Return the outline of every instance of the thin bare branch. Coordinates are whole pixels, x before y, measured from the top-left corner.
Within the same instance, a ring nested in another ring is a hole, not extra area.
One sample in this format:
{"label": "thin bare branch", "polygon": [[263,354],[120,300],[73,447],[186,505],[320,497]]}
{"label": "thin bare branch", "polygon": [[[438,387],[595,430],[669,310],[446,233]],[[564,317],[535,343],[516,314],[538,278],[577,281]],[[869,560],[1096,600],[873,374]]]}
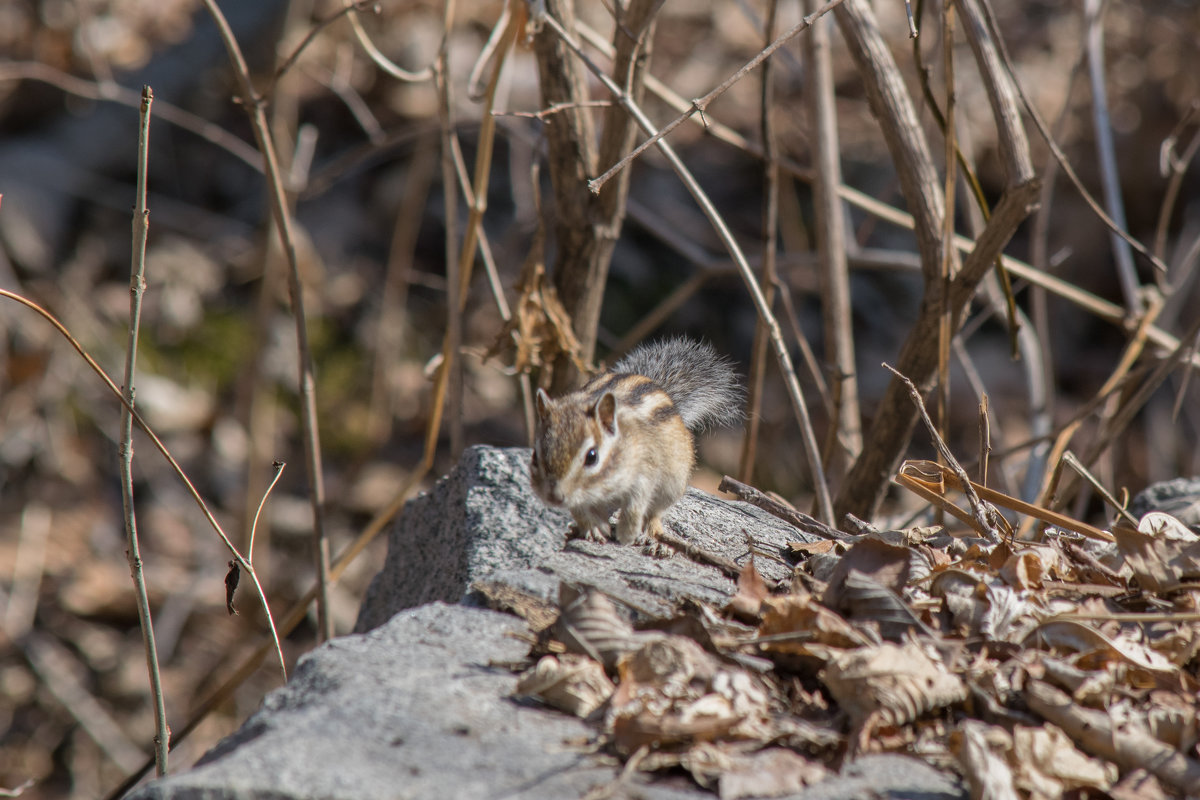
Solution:
{"label": "thin bare branch", "polygon": [[1196,100],[1189,111],[1172,132],[1163,142],[1160,149],[1160,171],[1168,177],[1156,226],[1153,250],[1156,256],[1163,259],[1166,249],[1166,242],[1169,225],[1187,168],[1200,150],[1200,127],[1195,130],[1188,144],[1179,152],[1179,139],[1186,126],[1200,119],[1200,100]]}
{"label": "thin bare branch", "polygon": [[284,74],[288,72],[311,42],[326,28],[346,15],[361,11],[371,10],[378,14],[380,9],[376,0],[357,0],[353,2],[346,2],[342,8],[315,23],[287,57],[278,65],[265,93],[269,95],[273,93],[275,87]]}
{"label": "thin bare branch", "polygon": [[122,496],[127,545],[126,554],[132,577],[154,708],[155,726],[154,748],[157,775],[166,775],[170,733],[166,718],[165,701],[148,595],[141,557],[134,504],[132,467],[133,453],[133,410],[135,406],[135,376],[142,301],[145,288],[145,262],[149,215],[146,203],[150,120],[153,97],[152,87],[143,86],[140,114],[136,199],[132,223],[133,241],[131,263],[130,298],[130,317],[127,341],[119,453]]}
{"label": "thin bare branch", "polygon": [[702,115],[711,103],[790,40],[811,26],[814,21],[841,4],[845,0],[831,0],[815,12],[806,16],[798,23],[771,43],[714,89],[702,97],[692,100],[690,109],[656,132],[645,141],[598,177],[588,182],[589,189],[597,193],[603,185],[646,150],[694,115],[698,113]]}
{"label": "thin bare branch", "polygon": [[[1108,106],[1104,56],[1103,0],[1084,0],[1084,12],[1086,27],[1086,48],[1092,103],[1093,121],[1103,198],[1107,212],[1119,229],[1127,228],[1124,205],[1121,195],[1119,173]],[[1114,232],[1110,238],[1119,283],[1127,312],[1132,319],[1141,309],[1140,285],[1129,244]]]}
{"label": "thin bare branch", "polygon": [[357,4],[349,0],[343,0],[344,5],[347,9],[347,16],[355,36],[360,45],[370,58],[379,68],[392,77],[403,82],[421,82],[433,79],[433,66],[428,66],[416,71],[409,71],[397,65],[379,50],[363,27],[356,8]]}
{"label": "thin bare branch", "polygon": [[[186,473],[163,443],[161,439],[135,409],[127,403],[122,391],[104,370],[61,322],[41,306],[16,293],[0,288],[0,297],[6,297],[36,312],[60,333],[104,383],[107,388],[131,414],[134,421],[147,436],[180,479],[209,524],[241,567],[252,570],[251,566],[233,544]],[[260,590],[259,598],[270,625],[281,672],[286,680],[286,665],[266,597]]]}
{"label": "thin bare branch", "polygon": [[[768,59],[762,66],[760,93],[760,130],[764,149],[762,256],[760,284],[769,307],[773,307],[775,289],[777,284],[776,263],[779,213],[779,171],[776,164],[777,145],[772,117],[774,92],[773,86],[774,62]],[[767,354],[767,333],[765,323],[757,319],[751,354],[746,403],[746,421],[739,467],[739,476],[743,482],[752,480],[761,416],[761,405]],[[774,38],[778,1],[770,0],[764,28],[765,39],[769,42]]]}
{"label": "thin bare branch", "polygon": [[[862,448],[862,425],[858,394],[858,381],[853,332],[853,321],[846,242],[846,224],[843,201],[838,192],[842,178],[834,77],[831,50],[831,21],[823,19],[814,23],[811,34],[805,40],[811,56],[810,107],[817,127],[815,163],[814,202],[817,231],[817,250],[821,265],[823,319],[826,345],[826,359],[833,371],[832,380],[833,416],[831,420],[831,430],[850,459],[856,459]],[[834,449],[826,447],[826,459],[830,458]],[[808,9],[815,5],[815,0],[808,0]]]}
{"label": "thin bare branch", "polygon": [[[0,62],[0,81],[31,80],[52,85],[70,94],[92,100],[113,102],[134,109],[141,108],[141,95],[139,91],[108,82],[101,84],[62,72],[43,62]],[[200,137],[237,158],[259,173],[264,169],[262,156],[254,147],[215,124],[160,99],[156,104],[156,114],[158,118]]]}
{"label": "thin bare branch", "polygon": [[313,558],[321,588],[318,601],[318,628],[322,639],[332,638],[333,630],[328,601],[329,546],[324,527],[325,492],[315,395],[315,378],[308,338],[306,317],[291,215],[273,140],[260,97],[254,90],[246,63],[235,37],[215,0],[204,0],[205,6],[215,21],[239,82],[243,106],[249,116],[257,144],[264,157],[271,210],[287,265],[288,288],[296,329],[302,430],[313,520]]}
{"label": "thin bare branch", "polygon": [[927,412],[920,392],[912,381],[886,363],[882,365],[895,375],[907,388],[910,396],[929,432],[938,453],[958,478],[960,487],[967,499],[979,531],[987,534],[993,542],[999,542],[1000,536],[997,527],[997,512],[989,506],[985,505],[973,488],[968,476],[951,451]]}

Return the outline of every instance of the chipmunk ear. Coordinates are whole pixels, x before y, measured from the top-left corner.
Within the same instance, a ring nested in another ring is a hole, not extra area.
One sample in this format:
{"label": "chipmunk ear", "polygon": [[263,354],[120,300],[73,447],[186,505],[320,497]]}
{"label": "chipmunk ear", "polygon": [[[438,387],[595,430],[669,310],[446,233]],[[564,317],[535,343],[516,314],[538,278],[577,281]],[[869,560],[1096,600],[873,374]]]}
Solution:
{"label": "chipmunk ear", "polygon": [[548,414],[551,401],[548,395],[543,389],[539,388],[536,393],[535,406],[536,413],[539,418],[545,418]]}
{"label": "chipmunk ear", "polygon": [[617,402],[615,395],[611,392],[606,392],[596,403],[591,410],[591,414],[603,427],[610,435],[616,433],[616,420],[615,416],[616,412]]}

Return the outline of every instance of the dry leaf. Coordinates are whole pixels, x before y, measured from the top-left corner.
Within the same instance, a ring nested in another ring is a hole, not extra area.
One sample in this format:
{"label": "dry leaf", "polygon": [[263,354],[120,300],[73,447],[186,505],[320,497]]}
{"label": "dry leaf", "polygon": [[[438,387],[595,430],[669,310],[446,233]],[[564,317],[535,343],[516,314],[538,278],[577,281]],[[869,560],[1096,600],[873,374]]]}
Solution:
{"label": "dry leaf", "polygon": [[943,600],[946,610],[950,613],[953,626],[957,632],[965,636],[978,636],[988,607],[982,600],[986,587],[984,580],[975,573],[960,569],[947,569],[936,575],[930,585],[930,594]]}
{"label": "dry leaf", "polygon": [[967,778],[972,800],[1018,800],[1018,795],[1014,787],[1013,775],[1006,760],[989,745],[989,733],[997,729],[972,720],[966,720],[951,737],[951,749],[958,761],[963,775]]}
{"label": "dry leaf", "polygon": [[561,352],[567,354],[582,375],[591,372],[580,358],[580,345],[574,333],[570,318],[558,297],[556,291],[547,280],[542,257],[544,234],[540,226],[535,240],[526,259],[516,288],[519,295],[510,320],[503,325],[494,342],[485,355],[485,360],[498,354],[511,352],[513,368],[520,373],[553,362]]}
{"label": "dry leaf", "polygon": [[1081,752],[1060,728],[1048,724],[1037,728],[1018,726],[1013,730],[1013,762],[1017,771],[1017,785],[1025,790],[1055,800],[1066,790],[1085,788],[1105,790],[1117,779],[1118,771],[1114,764],[1090,757]]}
{"label": "dry leaf", "polygon": [[900,642],[911,630],[931,636],[931,632],[897,593],[874,580],[871,576],[852,570],[845,575],[840,587],[840,603],[838,610],[843,611],[849,619],[865,622],[877,627],[883,639]]}
{"label": "dry leaf", "polygon": [[948,672],[944,664],[931,658],[919,645],[910,642],[901,646],[889,643],[846,652],[833,659],[820,674],[820,678],[843,709],[857,726],[873,715],[889,724],[902,725],[931,710],[965,700],[967,688],[959,677]]}
{"label": "dry leaf", "polygon": [[1113,532],[1122,555],[1143,589],[1155,592],[1166,592],[1177,588],[1185,581],[1200,580],[1200,537],[1171,516],[1160,512],[1151,512],[1143,517],[1136,531],[1124,526],[1117,526]]}
{"label": "dry leaf", "polygon": [[1200,762],[1188,757],[1150,735],[1149,731],[1133,717],[1127,717],[1118,726],[1107,712],[1085,709],[1077,705],[1064,693],[1041,681],[1031,680],[1026,687],[1026,701],[1031,709],[1062,729],[1085,751],[1111,761],[1127,770],[1143,767],[1178,791],[1191,791],[1200,786]]}
{"label": "dry leaf", "polygon": [[1106,793],[1114,800],[1174,800],[1173,795],[1168,793],[1156,777],[1143,769],[1135,769],[1126,775]]}
{"label": "dry leaf", "polygon": [[999,570],[1000,576],[1012,587],[1019,590],[1026,590],[1041,588],[1044,572],[1043,564],[1038,554],[1031,549],[1026,549],[1011,555]]}
{"label": "dry leaf", "polygon": [[1100,657],[1118,656],[1130,664],[1146,671],[1173,674],[1177,671],[1168,659],[1143,644],[1124,637],[1109,637],[1092,627],[1077,621],[1065,619],[1052,619],[1041,624],[1026,637],[1022,643],[1025,647],[1038,646],[1047,647],[1055,650],[1086,654],[1099,652]]}
{"label": "dry leaf", "polygon": [[587,657],[571,654],[564,654],[558,657],[545,656],[532,668],[521,674],[517,684],[515,695],[536,697],[551,706],[578,717],[586,717],[602,705],[613,694],[614,686],[599,663]]}
{"label": "dry leaf", "polygon": [[751,557],[739,574],[736,593],[729,603],[729,610],[736,616],[745,621],[753,623],[760,615],[763,601],[770,595],[769,589],[755,566],[753,557]]}
{"label": "dry leaf", "polygon": [[[811,595],[805,593],[770,597],[763,602],[763,618],[758,630],[759,637],[776,636],[792,633],[805,633],[808,640],[838,648],[850,648],[872,643],[864,635],[836,613],[817,602]],[[795,641],[777,641],[763,645],[767,652],[781,652],[804,653],[802,640],[799,636]]]}
{"label": "dry leaf", "polygon": [[806,786],[820,782],[831,775],[830,771],[818,762],[810,761],[790,749],[772,748],[746,754],[728,745],[704,744],[696,745],[681,757],[681,765],[690,772],[701,786],[711,787],[715,782],[720,800],[740,800],[747,797],[778,797],[797,793]]}
{"label": "dry leaf", "polygon": [[[829,586],[821,600],[825,605],[836,610],[843,610],[843,596],[845,581],[851,572],[855,571],[870,578],[880,585],[896,592],[902,591],[907,584],[910,571],[910,562],[913,558],[924,560],[914,549],[888,543],[874,536],[868,536],[860,540],[842,556],[829,580]],[[925,563],[926,572],[929,566]]]}
{"label": "dry leaf", "polygon": [[1106,700],[1111,697],[1116,684],[1115,671],[1106,669],[1094,670],[1083,670],[1064,660],[1048,656],[1040,660],[1045,677],[1060,686],[1069,689],[1074,700],[1079,703],[1095,707],[1103,706]]}
{"label": "dry leaf", "polygon": [[1003,642],[1014,642],[1023,638],[1031,628],[1039,622],[1034,610],[1022,594],[1004,585],[997,584],[988,586],[985,592],[987,608],[981,621],[981,634],[990,641]]}
{"label": "dry leaf", "polygon": [[772,737],[768,711],[769,694],[759,679],[742,669],[723,665],[692,640],[678,636],[663,636],[645,644],[619,663],[619,685],[612,698],[607,722],[618,751],[630,753],[644,746],[659,748],[677,743],[729,739],[767,740]]}
{"label": "dry leaf", "polygon": [[635,633],[630,624],[618,611],[610,599],[601,592],[589,589],[575,595],[571,588],[565,585],[560,588],[562,610],[554,628],[556,638],[571,652],[590,656],[604,665],[606,669],[613,669],[621,656],[637,648],[645,640],[645,636]]}

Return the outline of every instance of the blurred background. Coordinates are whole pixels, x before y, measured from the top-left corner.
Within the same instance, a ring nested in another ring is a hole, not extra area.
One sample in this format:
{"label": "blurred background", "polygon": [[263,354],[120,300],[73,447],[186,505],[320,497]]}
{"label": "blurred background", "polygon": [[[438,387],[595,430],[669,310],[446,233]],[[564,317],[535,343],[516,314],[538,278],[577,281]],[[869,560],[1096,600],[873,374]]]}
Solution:
{"label": "blurred background", "polygon": [[[144,83],[155,90],[149,173],[150,234],[137,385],[137,404],[240,547],[277,459],[288,463],[258,529],[254,561],[274,608],[287,608],[312,585],[311,522],[298,413],[295,331],[260,163],[227,54],[199,0],[0,0],[0,286],[38,303],[57,317],[119,384],[126,348],[139,95]],[[314,362],[332,549],[336,555],[392,499],[419,462],[430,411],[430,373],[447,320],[439,97],[432,79],[399,80],[371,61],[333,0],[262,0],[223,4],[267,108],[293,204]],[[0,297],[0,745],[0,786],[38,798],[103,796],[152,754],[152,707],[125,550],[118,471],[119,404],[60,335],[30,310]],[[1198,313],[1194,247],[1200,232],[1200,179],[1191,165],[1200,129],[1200,7],[1189,0],[1105,3],[1099,25],[1108,111],[1129,231],[1169,264],[1166,276],[1137,260],[1138,282],[1166,289],[1159,328],[1178,335]],[[628,213],[607,286],[597,351],[601,359],[632,344],[629,336],[684,332],[709,339],[745,367],[756,325],[753,306],[709,224],[662,159],[650,151],[634,164]],[[263,638],[264,622],[244,588],[234,617],[225,612],[227,553],[158,452],[135,436],[135,500],[171,721],[175,724]],[[1039,300],[1018,280],[1019,306],[1041,319],[1045,364],[1011,359],[1006,325],[981,306],[965,324],[967,360],[955,362],[950,431],[965,461],[977,454],[977,387],[988,391],[996,452],[1026,443],[1032,434],[1031,373],[1046,379],[1044,397],[1056,426],[1079,414],[1116,365],[1129,332],[1061,298]],[[1100,196],[1094,108],[1084,49],[1090,26],[1080,3],[997,3],[997,24],[1021,81],[1086,186]],[[508,304],[541,218],[553,221],[554,203],[545,169],[545,127],[532,52],[519,46],[505,66],[496,101],[498,129],[484,228]],[[779,310],[792,345],[801,333],[825,370],[809,169],[813,142],[802,35],[776,55],[774,121],[780,155],[796,165],[780,186],[779,264],[786,297]],[[917,310],[922,286],[911,233],[853,206],[848,212],[854,329],[863,413],[869,417]],[[443,3],[383,0],[360,16],[372,41],[391,61],[418,73],[433,62],[446,36],[452,125],[471,166],[482,113],[468,83],[503,4],[461,1],[447,31]],[[650,72],[685,99],[706,94],[764,47],[765,0],[668,0],[659,14]],[[1122,307],[1111,239],[1029,126],[1036,167],[1046,179],[1042,215],[1026,223],[1007,252]],[[484,358],[504,324],[486,277],[477,269],[464,316],[463,442],[523,447],[527,438],[518,382],[503,358]],[[1182,395],[1182,377],[1170,379],[1097,471],[1109,488],[1138,490],[1149,482],[1200,471],[1200,405]],[[750,255],[761,252],[763,172],[759,159],[693,124],[670,136]],[[835,28],[833,46],[844,182],[886,204],[904,206],[885,145]],[[812,488],[791,409],[776,372],[768,370],[754,482],[808,508]],[[1003,186],[992,117],[965,43],[958,42],[959,140],[993,201]],[[172,754],[172,770],[183,768],[243,720],[280,679],[267,663]],[[760,138],[760,83],[755,71],[715,102],[706,115],[755,143]],[[362,591],[384,555],[380,536],[333,587],[332,613],[338,633],[350,632]],[[877,3],[876,13],[915,99],[922,97],[902,3]],[[708,489],[737,468],[741,435],[726,431],[703,441],[697,484]],[[937,5],[924,9],[934,35],[918,39],[938,97],[944,95]],[[1030,447],[994,462],[999,488],[1021,493]],[[611,40],[612,14],[598,2],[579,11],[583,20]],[[284,642],[289,663],[316,643],[311,621]],[[443,440],[431,474],[442,475],[458,456]],[[796,24],[801,6],[782,0],[776,29]],[[650,98],[645,108],[660,125],[678,113]],[[966,191],[959,191],[961,230],[969,231]],[[919,505],[894,496],[889,514]],[[819,439],[829,424],[813,399]],[[920,431],[911,454],[931,453]]]}

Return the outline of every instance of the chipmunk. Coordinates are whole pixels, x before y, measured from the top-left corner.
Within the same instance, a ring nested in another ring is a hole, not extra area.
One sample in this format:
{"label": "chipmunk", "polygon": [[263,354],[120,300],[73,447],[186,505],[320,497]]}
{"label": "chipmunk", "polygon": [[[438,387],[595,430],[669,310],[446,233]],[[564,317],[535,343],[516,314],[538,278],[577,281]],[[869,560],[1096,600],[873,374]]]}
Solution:
{"label": "chipmunk", "polygon": [[683,495],[695,464],[693,434],[710,426],[738,422],[744,392],[731,365],[709,345],[681,337],[639,346],[605,373],[589,381],[583,388],[553,400],[540,388],[536,398],[536,427],[530,469],[532,486],[541,499],[551,507],[565,506],[572,514],[579,534],[593,540],[607,540],[610,515],[619,510],[616,541],[627,545],[647,537],[653,542],[663,531],[660,515]]}

